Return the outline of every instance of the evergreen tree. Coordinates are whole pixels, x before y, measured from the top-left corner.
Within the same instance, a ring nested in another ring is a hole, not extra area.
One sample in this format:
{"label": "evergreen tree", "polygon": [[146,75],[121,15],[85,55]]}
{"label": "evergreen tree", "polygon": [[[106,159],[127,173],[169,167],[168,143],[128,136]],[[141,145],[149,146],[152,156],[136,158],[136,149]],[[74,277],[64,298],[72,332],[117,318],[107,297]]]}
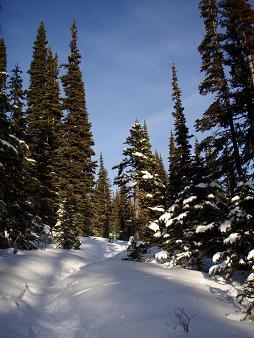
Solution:
{"label": "evergreen tree", "polygon": [[[7,74],[6,71],[6,50],[3,39],[1,40],[0,47],[0,116],[0,169],[1,173],[0,190],[0,248],[12,245],[16,248],[23,248],[27,249],[36,248],[35,242],[38,238],[40,231],[40,227],[36,217],[36,209],[34,206],[34,199],[36,188],[36,180],[33,178],[35,161],[30,158],[29,148],[25,142],[10,133],[12,131],[6,117],[6,112],[10,110],[6,89]],[[22,98],[22,94],[17,89],[16,94]],[[14,89],[20,88],[19,85]],[[17,98],[17,103],[20,101]],[[8,237],[9,243],[7,242]]]}
{"label": "evergreen tree", "polygon": [[167,189],[166,202],[166,206],[169,207],[173,202],[176,195],[178,191],[178,187],[176,183],[177,177],[177,165],[176,148],[173,131],[171,130],[169,142],[169,161],[168,182]]}
{"label": "evergreen tree", "polygon": [[234,110],[237,115],[238,119],[244,119],[241,130],[243,131],[242,142],[244,146],[244,152],[243,154],[245,162],[253,161],[254,155],[254,141],[253,137],[254,133],[254,104],[253,100],[254,92],[254,22],[254,11],[246,0],[221,0],[219,3],[221,18],[220,22],[223,29],[222,36],[223,48],[226,53],[226,64],[229,68],[230,76],[230,82],[232,89],[232,95]]}
{"label": "evergreen tree", "polygon": [[91,127],[88,117],[85,95],[84,84],[82,78],[82,74],[79,67],[81,57],[77,45],[77,27],[75,21],[71,27],[72,39],[70,45],[70,55],[68,59],[68,63],[64,66],[66,70],[66,74],[62,78],[62,82],[65,95],[63,102],[63,108],[66,113],[63,124],[64,132],[64,138],[59,150],[59,162],[61,170],[61,190],[66,191],[70,191],[75,197],[75,204],[74,209],[77,215],[76,219],[80,233],[89,234],[92,214],[90,197],[94,183],[94,177],[95,163],[92,159],[94,152],[92,148],[94,144],[92,136]]}
{"label": "evergreen tree", "polygon": [[115,232],[120,233],[120,238],[123,240],[128,240],[131,235],[133,234],[133,230],[131,226],[132,224],[131,220],[133,219],[133,206],[131,202],[128,197],[126,190],[124,186],[122,186],[115,194],[113,197],[112,201],[112,205],[110,221],[110,231],[114,231]]}
{"label": "evergreen tree", "polygon": [[175,65],[173,63],[172,70],[172,100],[174,103],[174,107],[173,116],[175,121],[174,124],[175,128],[174,131],[174,137],[175,147],[174,154],[175,152],[174,163],[174,174],[175,186],[172,192],[171,199],[173,200],[177,197],[177,193],[181,191],[187,183],[188,177],[187,179],[190,163],[190,148],[189,139],[190,139],[188,127],[186,125],[186,121],[184,113],[184,110],[181,99],[181,91],[178,84],[176,69]]}
{"label": "evergreen tree", "polygon": [[25,98],[25,92],[23,89],[23,81],[21,76],[22,72],[18,64],[17,64],[12,71],[12,76],[9,82],[9,96],[11,115],[11,130],[12,134],[21,139],[24,140],[26,135],[26,118],[24,110]]}
{"label": "evergreen tree", "polygon": [[99,168],[98,179],[95,185],[95,188],[93,193],[92,204],[93,210],[92,229],[94,236],[104,237],[107,238],[109,234],[110,223],[111,205],[111,197],[110,184],[107,171],[104,165],[102,154],[100,155]]}
{"label": "evergreen tree", "polygon": [[153,155],[151,151],[151,147],[146,128],[145,128],[136,120],[130,131],[130,133],[125,142],[127,145],[123,152],[124,159],[121,163],[113,168],[114,169],[119,168],[118,175],[115,179],[114,183],[121,187],[123,185],[127,189],[129,197],[133,199],[134,209],[134,217],[133,224],[135,224],[134,231],[135,239],[138,240],[145,235],[146,229],[145,225],[150,221],[150,212],[149,207],[153,207],[153,203],[151,203],[151,197],[153,197],[153,189],[156,178],[153,174]]}
{"label": "evergreen tree", "polygon": [[[198,130],[201,131],[216,129],[213,139],[214,146],[218,149],[219,153],[225,144],[228,149],[228,154],[233,165],[234,171],[233,184],[231,192],[232,193],[237,181],[236,176],[240,179],[242,179],[242,165],[239,150],[239,145],[237,132],[234,121],[235,112],[231,103],[231,94],[227,79],[224,71],[225,61],[221,44],[221,38],[218,32],[218,10],[216,0],[208,0],[210,1],[200,0],[200,6],[201,14],[204,20],[205,30],[205,35],[203,40],[199,46],[199,51],[202,57],[201,71],[205,73],[205,78],[201,83],[199,87],[201,95],[216,94],[214,102],[209,107],[201,119],[198,119],[196,125]],[[220,162],[223,163],[223,157]]]}
{"label": "evergreen tree", "polygon": [[[47,83],[46,87],[47,91],[46,102],[47,109],[49,113],[50,119],[50,129],[48,134],[49,154],[50,152],[49,160],[48,164],[51,169],[51,184],[53,189],[59,192],[60,188],[60,180],[59,155],[59,150],[63,136],[62,119],[62,106],[60,100],[60,90],[58,80],[59,75],[58,64],[58,59],[57,54],[53,55],[51,48],[48,48],[47,55]],[[59,200],[56,197],[55,200]]]}
{"label": "evergreen tree", "polygon": [[218,228],[224,219],[227,208],[223,191],[218,182],[214,181],[209,172],[211,170],[204,166],[204,159],[201,158],[197,147],[195,155],[191,163],[189,177],[189,183],[178,195],[178,197],[168,210],[155,222],[149,226],[154,232],[154,236],[158,238],[162,238],[164,246],[172,257],[174,257],[174,263],[186,266],[193,266],[200,269],[202,266],[202,258],[206,256],[211,256],[219,246],[222,240],[218,230]]}
{"label": "evergreen tree", "polygon": [[[156,151],[155,150],[154,159],[154,170],[155,174],[158,179],[157,182],[160,184],[157,184],[157,195],[156,197],[157,201],[154,201],[156,205],[160,205],[164,207],[165,209],[166,199],[166,195],[168,183],[168,179],[161,154],[160,154]],[[156,184],[155,187],[156,189]]]}
{"label": "evergreen tree", "polygon": [[232,276],[235,271],[244,268],[250,271],[252,267],[253,256],[248,260],[249,253],[253,250],[254,240],[253,220],[254,218],[254,187],[253,182],[242,183],[242,182],[238,185],[235,196],[231,200],[231,206],[228,214],[226,218],[219,228],[224,237],[223,245],[213,258],[214,262],[217,263],[210,270],[210,274],[222,273],[228,278]]}
{"label": "evergreen tree", "polygon": [[53,230],[53,239],[56,246],[60,248],[67,249],[75,249],[75,250],[79,249],[81,244],[79,240],[79,231],[78,224],[76,219],[77,215],[75,208],[77,202],[75,201],[76,197],[69,190],[68,193],[62,192],[60,196],[60,202],[59,207],[57,213],[57,221],[55,226]]}
{"label": "evergreen tree", "polygon": [[7,210],[6,199],[8,180],[8,163],[15,155],[16,149],[8,142],[9,140],[8,133],[9,129],[9,125],[7,120],[6,113],[8,109],[8,102],[6,90],[7,72],[7,65],[6,48],[4,40],[0,38],[0,164],[0,173],[1,177],[0,184],[0,248],[9,246],[5,237],[6,225],[6,216]]}
{"label": "evergreen tree", "polygon": [[[31,63],[29,72],[30,76],[30,83],[27,95],[28,111],[28,142],[33,156],[37,163],[37,177],[40,183],[40,193],[38,197],[37,204],[40,216],[44,224],[50,225],[52,227],[56,221],[57,197],[54,184],[54,170],[52,163],[55,156],[56,146],[54,141],[55,135],[55,127],[56,107],[52,103],[60,98],[56,96],[57,92],[50,92],[52,85],[51,81],[56,77],[56,71],[52,66],[52,58],[48,52],[45,28],[43,22],[41,22],[38,30],[37,37],[34,43],[33,50],[33,58]],[[50,70],[53,73],[49,76]],[[52,93],[54,97],[52,100]]]}

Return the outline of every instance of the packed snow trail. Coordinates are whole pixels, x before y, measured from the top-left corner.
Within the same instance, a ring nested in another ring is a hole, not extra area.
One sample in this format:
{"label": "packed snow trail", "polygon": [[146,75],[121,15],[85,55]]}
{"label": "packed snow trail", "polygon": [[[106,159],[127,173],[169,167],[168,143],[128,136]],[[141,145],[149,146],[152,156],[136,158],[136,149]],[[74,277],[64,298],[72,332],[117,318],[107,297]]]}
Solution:
{"label": "packed snow trail", "polygon": [[80,251],[68,251],[55,249],[33,252],[23,252],[16,256],[12,255],[5,250],[0,252],[0,338],[7,338],[153,338],[186,337],[186,333],[177,321],[175,314],[176,308],[182,308],[191,318],[188,337],[195,338],[212,338],[216,337],[249,338],[254,337],[254,327],[251,323],[239,321],[241,308],[228,294],[229,287],[210,280],[199,272],[185,270],[178,268],[166,269],[156,264],[140,263],[121,260],[123,253],[117,255],[125,246],[110,243],[102,239],[93,239],[85,238]]}

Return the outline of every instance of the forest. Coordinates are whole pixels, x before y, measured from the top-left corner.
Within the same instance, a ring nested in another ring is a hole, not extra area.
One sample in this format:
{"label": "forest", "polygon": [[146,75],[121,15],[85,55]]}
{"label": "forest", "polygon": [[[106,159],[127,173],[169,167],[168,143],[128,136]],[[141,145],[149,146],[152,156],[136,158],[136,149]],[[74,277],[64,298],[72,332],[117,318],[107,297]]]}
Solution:
{"label": "forest", "polygon": [[[7,73],[8,40],[0,39],[0,249],[13,248],[14,254],[21,250],[36,250],[44,239],[55,244],[57,248],[78,250],[81,244],[80,237],[94,236],[107,238],[114,233],[120,240],[128,240],[131,235],[131,248],[127,258],[131,260],[143,260],[143,254],[152,246],[159,246],[164,252],[163,259],[184,268],[209,272],[209,276],[222,276],[230,282],[240,270],[243,277],[243,291],[239,297],[249,303],[245,318],[254,318],[254,81],[254,9],[247,0],[201,0],[199,6],[200,14],[203,20],[204,36],[198,47],[200,55],[200,68],[203,78],[197,89],[200,95],[212,97],[212,102],[195,122],[195,130],[204,135],[203,140],[191,135],[186,119],[176,61],[171,66],[171,97],[174,107],[172,114],[174,123],[168,131],[168,160],[166,164],[160,153],[152,150],[147,122],[134,120],[123,146],[122,159],[113,167],[115,171],[114,190],[112,188],[102,154],[95,154],[91,122],[87,111],[85,85],[80,67],[81,55],[78,46],[78,28],[76,22],[72,22],[68,61],[64,64],[60,64],[47,39],[46,27],[43,21],[39,23],[29,70],[23,70],[16,64],[10,74]],[[23,71],[29,71],[29,87],[24,89],[23,80]]]}

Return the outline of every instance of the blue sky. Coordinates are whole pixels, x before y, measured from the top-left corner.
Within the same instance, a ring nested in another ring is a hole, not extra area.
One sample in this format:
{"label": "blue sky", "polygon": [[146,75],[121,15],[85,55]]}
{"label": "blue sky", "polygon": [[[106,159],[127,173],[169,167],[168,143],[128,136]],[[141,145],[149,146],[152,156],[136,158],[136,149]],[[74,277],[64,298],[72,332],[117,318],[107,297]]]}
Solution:
{"label": "blue sky", "polygon": [[171,100],[171,69],[172,60],[176,63],[188,125],[192,133],[195,119],[201,116],[208,104],[208,98],[198,95],[198,84],[202,77],[200,73],[200,55],[196,49],[202,38],[204,30],[198,7],[198,0],[35,0],[2,0],[1,24],[2,34],[6,41],[7,46],[8,66],[10,70],[18,61],[24,72],[24,78],[26,86],[28,82],[27,70],[31,61],[33,43],[35,39],[39,22],[43,20],[46,27],[48,40],[53,50],[58,53],[60,62],[66,62],[69,51],[70,29],[73,18],[78,22],[78,46],[82,56],[81,66],[84,77],[87,99],[87,105],[93,132],[97,158],[102,151],[111,179],[114,175],[110,168],[122,159],[123,142],[128,135],[130,127],[136,118],[147,121],[153,148],[161,152],[167,166],[168,140],[173,123],[171,114],[173,107]]}

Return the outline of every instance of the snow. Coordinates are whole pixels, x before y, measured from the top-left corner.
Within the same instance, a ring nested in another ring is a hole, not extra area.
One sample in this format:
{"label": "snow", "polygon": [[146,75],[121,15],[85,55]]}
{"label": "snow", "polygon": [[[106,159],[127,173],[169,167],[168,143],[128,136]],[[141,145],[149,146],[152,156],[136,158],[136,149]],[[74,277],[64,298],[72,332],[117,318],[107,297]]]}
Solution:
{"label": "snow", "polygon": [[232,221],[230,220],[226,220],[219,226],[219,230],[222,232],[227,232],[228,229],[232,227],[231,226]]}
{"label": "snow", "polygon": [[157,261],[161,261],[162,262],[168,258],[168,252],[164,250],[163,250],[159,252],[158,252],[155,254],[155,258]]}
{"label": "snow", "polygon": [[253,249],[248,253],[247,260],[249,260],[253,259],[254,261],[254,249]]}
{"label": "snow", "polygon": [[137,184],[137,182],[129,182],[125,184],[126,188],[132,188],[136,186]]}
{"label": "snow", "polygon": [[142,178],[145,179],[152,179],[153,177],[153,175],[147,171],[141,171],[142,175],[143,174]]}
{"label": "snow", "polygon": [[200,183],[196,185],[196,187],[201,188],[207,188],[208,186],[208,185],[204,183]]}
{"label": "snow", "polygon": [[230,237],[228,237],[224,240],[224,244],[230,244],[234,243],[241,238],[241,235],[238,233],[232,233],[228,236]]}
{"label": "snow", "polygon": [[205,225],[201,225],[196,228],[196,233],[202,233],[207,231],[208,230],[213,229],[213,228],[215,224],[214,222],[213,222],[209,224],[204,226]]}
{"label": "snow", "polygon": [[190,203],[196,200],[197,196],[191,196],[183,200],[183,205]]}
{"label": "snow", "polygon": [[153,211],[163,212],[166,210],[164,208],[160,206],[155,206],[157,207],[149,207],[149,209]]}
{"label": "snow", "polygon": [[[241,321],[241,307],[232,296],[232,286],[209,279],[206,274],[177,267],[168,269],[158,263],[151,263],[123,261],[121,252],[125,247],[125,243],[111,243],[101,238],[83,238],[81,250],[66,250],[49,248],[45,250],[31,251],[21,251],[15,256],[8,250],[0,250],[0,338],[137,338],[166,338],[170,337],[209,338],[219,337],[246,338],[253,337],[253,323]],[[184,308],[185,312],[192,318],[187,335],[177,321],[175,314],[176,308]]]}
{"label": "snow", "polygon": [[235,202],[241,199],[240,198],[239,196],[234,196],[231,200],[233,202]]}
{"label": "snow", "polygon": [[155,232],[159,230],[159,227],[157,223],[155,222],[151,223],[150,223],[148,227]]}
{"label": "snow", "polygon": [[143,154],[139,152],[135,152],[134,151],[133,156],[146,158],[147,157]]}
{"label": "snow", "polygon": [[183,213],[182,213],[176,217],[177,220],[181,220],[185,218],[185,216],[186,218],[189,212],[185,212]]}
{"label": "snow", "polygon": [[213,255],[212,260],[214,263],[218,262],[221,258],[223,254],[222,252],[217,252],[217,253]]}

